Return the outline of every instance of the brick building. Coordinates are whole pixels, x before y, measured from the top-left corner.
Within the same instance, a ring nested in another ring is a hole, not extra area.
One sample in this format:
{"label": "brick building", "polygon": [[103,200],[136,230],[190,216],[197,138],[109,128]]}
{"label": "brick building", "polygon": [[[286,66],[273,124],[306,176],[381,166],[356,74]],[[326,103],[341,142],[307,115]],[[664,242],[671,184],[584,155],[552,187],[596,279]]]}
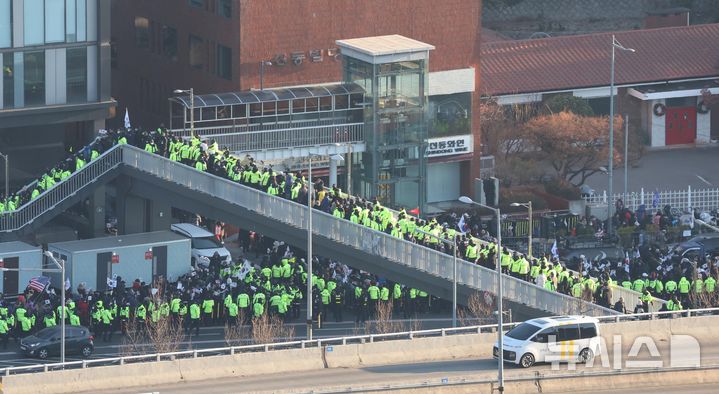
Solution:
{"label": "brick building", "polygon": [[[481,3],[475,0],[447,0],[439,4],[432,0],[402,1],[367,0],[360,2],[350,0],[262,1],[240,0],[126,0],[113,3],[112,26],[113,60],[113,95],[118,101],[118,114],[128,107],[133,125],[151,126],[168,122],[168,100],[173,90],[194,88],[195,94],[234,92],[268,88],[328,83],[342,81],[342,62],[336,41],[361,37],[397,34],[434,45],[429,64],[429,98],[428,135],[430,139],[469,134],[475,157],[470,153],[430,158],[428,177],[450,182],[434,187],[428,202],[454,198],[460,193],[470,193],[471,180],[479,176],[479,123],[478,98]],[[120,126],[119,116],[114,125]]]}

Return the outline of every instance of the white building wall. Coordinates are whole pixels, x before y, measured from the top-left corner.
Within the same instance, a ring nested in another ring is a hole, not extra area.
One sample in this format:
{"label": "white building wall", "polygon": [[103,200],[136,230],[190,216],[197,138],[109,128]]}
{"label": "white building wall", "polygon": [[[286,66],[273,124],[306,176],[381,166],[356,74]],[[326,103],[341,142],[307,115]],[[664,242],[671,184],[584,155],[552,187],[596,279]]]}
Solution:
{"label": "white building wall", "polygon": [[649,121],[648,129],[650,130],[651,138],[651,147],[661,147],[666,145],[666,120],[664,116],[656,116],[653,111],[653,108],[656,103],[660,103],[665,104],[665,99],[655,100],[648,101],[647,109],[648,113],[647,117]]}
{"label": "white building wall", "polygon": [[704,114],[697,112],[697,132],[696,143],[709,143],[711,139],[711,110]]}

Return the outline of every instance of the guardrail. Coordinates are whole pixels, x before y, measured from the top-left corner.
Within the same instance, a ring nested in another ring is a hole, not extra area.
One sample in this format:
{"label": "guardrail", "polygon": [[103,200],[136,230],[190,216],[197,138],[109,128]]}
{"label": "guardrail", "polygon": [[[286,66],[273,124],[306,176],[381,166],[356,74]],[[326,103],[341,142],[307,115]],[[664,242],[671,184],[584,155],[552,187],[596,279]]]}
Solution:
{"label": "guardrail", "polygon": [[[488,324],[463,327],[408,331],[391,333],[358,335],[354,336],[323,338],[261,344],[223,347],[219,348],[197,349],[173,352],[126,356],[119,357],[55,363],[40,364],[0,369],[0,375],[8,376],[15,373],[45,372],[62,369],[75,368],[85,368],[110,365],[122,365],[137,362],[152,362],[182,358],[194,358],[221,355],[231,355],[254,352],[265,352],[290,349],[320,347],[325,346],[370,343],[395,340],[410,340],[418,338],[469,334],[496,333],[497,324]],[[616,323],[641,320],[651,320],[661,318],[667,318],[700,316],[710,314],[719,314],[719,308],[706,308],[674,312],[658,312],[595,317],[602,323]],[[502,324],[503,331],[522,323],[520,322]]]}
{"label": "guardrail", "polygon": [[[639,192],[628,193],[623,205],[631,210],[636,211],[640,205],[644,205],[649,210],[660,208],[666,205],[685,211],[692,209],[696,209],[700,211],[708,211],[719,207],[719,188],[713,189],[693,189],[689,185],[686,190],[658,191],[645,191],[643,187]],[[583,197],[587,204],[607,204],[608,199],[613,204],[619,199],[625,199],[624,194],[616,193],[610,199],[605,190],[603,193]]]}
{"label": "guardrail", "polygon": [[238,152],[294,148],[341,143],[356,143],[364,141],[364,123],[359,123],[345,124],[317,125],[306,127],[297,127],[271,130],[251,131],[244,131],[222,134],[214,134],[210,136],[221,146],[229,148],[232,152]]}
{"label": "guardrail", "polygon": [[[210,138],[218,134],[228,134],[283,129],[310,127],[327,126],[346,122],[347,117],[333,119],[309,120],[286,122],[275,122],[248,124],[239,124],[208,127],[203,127],[195,128],[195,131],[198,135]],[[191,130],[188,128],[176,128],[168,131],[172,134],[183,137],[191,137]]]}
{"label": "guardrail", "polygon": [[104,153],[94,160],[90,162],[63,181],[59,182],[41,194],[35,199],[23,205],[16,210],[0,214],[0,232],[9,232],[18,230],[33,221],[41,215],[74,195],[84,187],[94,182],[101,176],[113,169],[122,163],[122,146],[115,146]]}
{"label": "guardrail", "polygon": [[[144,151],[132,146],[125,146],[123,158],[125,164],[164,180],[178,184],[188,189],[208,194],[299,229],[307,229],[307,208],[299,203],[265,193],[257,190],[211,174],[199,172],[193,168]],[[382,257],[404,266],[431,274],[449,281],[453,278],[452,270],[453,260],[451,256],[418,244],[345,220],[340,220],[329,214],[313,209],[313,233],[352,248]],[[547,290],[532,283],[508,276],[503,274],[504,295],[507,299],[557,314],[569,314],[573,313],[594,315],[615,314],[615,311],[559,293]],[[497,272],[459,259],[458,264],[458,284],[481,290],[496,288]]]}

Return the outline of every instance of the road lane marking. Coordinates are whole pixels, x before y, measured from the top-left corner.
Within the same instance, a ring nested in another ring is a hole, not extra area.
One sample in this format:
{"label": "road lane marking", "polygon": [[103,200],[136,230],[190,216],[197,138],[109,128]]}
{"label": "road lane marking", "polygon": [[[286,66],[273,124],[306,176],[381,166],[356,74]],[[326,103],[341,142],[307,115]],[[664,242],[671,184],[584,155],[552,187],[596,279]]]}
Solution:
{"label": "road lane marking", "polygon": [[713,184],[709,182],[704,178],[701,176],[697,174],[696,173],[696,177],[703,182],[709,186],[713,186]]}

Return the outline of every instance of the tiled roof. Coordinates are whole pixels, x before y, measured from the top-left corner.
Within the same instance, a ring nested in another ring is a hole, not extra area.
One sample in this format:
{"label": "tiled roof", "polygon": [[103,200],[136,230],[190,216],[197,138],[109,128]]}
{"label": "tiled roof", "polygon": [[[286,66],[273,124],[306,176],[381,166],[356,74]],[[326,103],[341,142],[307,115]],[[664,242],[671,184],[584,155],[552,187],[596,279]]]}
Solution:
{"label": "tiled roof", "polygon": [[[480,90],[483,95],[497,95],[548,91],[609,85],[611,60],[611,33],[607,33],[528,40],[501,41],[481,44],[481,83]],[[719,76],[719,23],[681,27],[615,32],[616,38],[624,47],[636,49],[635,53],[616,50],[615,84],[627,84],[715,76]]]}

